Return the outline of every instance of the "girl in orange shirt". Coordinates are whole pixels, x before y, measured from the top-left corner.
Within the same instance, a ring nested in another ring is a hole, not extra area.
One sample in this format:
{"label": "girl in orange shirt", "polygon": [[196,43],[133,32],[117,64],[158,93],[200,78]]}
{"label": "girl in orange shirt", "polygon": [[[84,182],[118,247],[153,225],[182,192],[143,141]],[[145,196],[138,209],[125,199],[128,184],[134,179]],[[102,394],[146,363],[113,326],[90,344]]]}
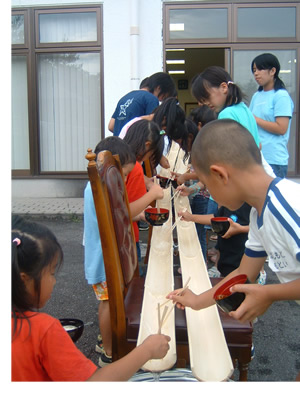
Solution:
{"label": "girl in orange shirt", "polygon": [[151,335],[139,346],[126,356],[102,369],[99,369],[79,351],[68,334],[58,320],[44,313],[38,312],[50,299],[56,280],[55,274],[63,263],[63,255],[61,247],[53,233],[44,225],[26,221],[19,217],[13,217],[12,226],[12,361],[12,381],[83,381],[87,380],[98,381],[127,381],[148,359],[163,358],[168,351],[170,338],[164,335]]}

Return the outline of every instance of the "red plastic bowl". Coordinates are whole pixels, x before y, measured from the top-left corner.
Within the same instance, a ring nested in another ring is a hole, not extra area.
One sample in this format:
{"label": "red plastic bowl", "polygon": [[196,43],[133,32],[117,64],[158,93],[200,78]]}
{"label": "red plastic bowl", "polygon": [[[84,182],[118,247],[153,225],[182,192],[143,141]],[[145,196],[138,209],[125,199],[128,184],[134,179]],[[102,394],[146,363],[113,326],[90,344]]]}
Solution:
{"label": "red plastic bowl", "polygon": [[241,304],[245,298],[245,293],[239,292],[231,293],[230,288],[237,284],[242,284],[249,283],[247,276],[248,275],[242,274],[232,278],[217,289],[213,297],[219,307],[225,312],[235,311]]}
{"label": "red plastic bowl", "polygon": [[241,274],[234,277],[226,282],[217,289],[214,295],[214,299],[222,299],[231,295],[230,288],[235,285],[238,284],[242,284],[246,283],[247,279],[247,275],[245,274]]}

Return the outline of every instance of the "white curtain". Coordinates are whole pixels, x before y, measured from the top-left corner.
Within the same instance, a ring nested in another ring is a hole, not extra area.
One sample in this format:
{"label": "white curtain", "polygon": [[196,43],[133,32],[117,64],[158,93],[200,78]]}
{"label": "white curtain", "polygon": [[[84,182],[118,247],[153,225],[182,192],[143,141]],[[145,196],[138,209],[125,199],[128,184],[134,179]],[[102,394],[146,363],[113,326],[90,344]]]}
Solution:
{"label": "white curtain", "polygon": [[11,78],[11,108],[13,112],[11,116],[12,125],[11,129],[12,135],[12,144],[11,148],[12,152],[12,169],[30,169],[29,152],[29,137],[28,114],[28,99],[27,76],[27,65],[26,56],[13,56],[11,68],[12,73]]}
{"label": "white curtain", "polygon": [[100,140],[100,123],[101,119],[100,110],[100,53],[64,53],[62,54],[47,54],[39,55],[38,60],[39,127],[40,149],[41,171],[86,171],[87,162],[85,156],[88,147],[94,147]]}
{"label": "white curtain", "polygon": [[87,12],[83,13],[72,13],[50,14],[39,14],[39,25],[40,41],[41,43],[68,42],[72,42],[97,41],[97,19],[96,12]]}

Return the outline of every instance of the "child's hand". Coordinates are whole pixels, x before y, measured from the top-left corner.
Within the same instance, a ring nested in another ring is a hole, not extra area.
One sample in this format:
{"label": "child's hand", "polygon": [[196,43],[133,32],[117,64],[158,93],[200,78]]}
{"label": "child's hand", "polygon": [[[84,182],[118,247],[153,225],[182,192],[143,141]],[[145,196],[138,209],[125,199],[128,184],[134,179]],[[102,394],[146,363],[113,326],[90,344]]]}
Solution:
{"label": "child's hand", "polygon": [[152,194],[154,200],[161,199],[164,197],[164,193],[162,188],[161,188],[159,184],[153,184],[148,192]]}
{"label": "child's hand", "polygon": [[236,285],[231,288],[231,293],[241,292],[245,293],[246,297],[238,309],[229,313],[229,315],[236,319],[242,321],[240,322],[253,321],[257,317],[261,315],[268,309],[272,302],[267,295],[266,291],[264,286],[257,284],[240,284]]}
{"label": "child's hand", "polygon": [[186,179],[185,175],[184,174],[174,173],[176,172],[172,172],[170,173],[174,176],[172,177],[177,179],[178,186],[179,185],[181,185],[185,183]]}
{"label": "child's hand", "polygon": [[150,355],[149,359],[160,359],[164,357],[167,353],[169,349],[169,342],[171,339],[169,336],[161,334],[154,334],[156,335],[151,335],[146,338],[142,344],[144,346],[149,350]]}
{"label": "child's hand", "polygon": [[184,211],[182,210],[178,212],[178,216],[182,218],[180,219],[183,221],[192,221],[192,214],[187,211]]}
{"label": "child's hand", "polygon": [[[183,309],[186,307],[191,307],[189,308],[195,309],[197,296],[190,289],[186,289],[182,292],[182,289],[177,289],[177,290],[170,292],[166,297],[166,298],[172,300],[174,304],[175,302],[178,309]],[[181,292],[181,293],[177,295],[178,292]]]}
{"label": "child's hand", "polygon": [[183,196],[189,196],[192,192],[192,190],[188,187],[187,187],[183,184],[179,186],[176,189],[176,191],[180,191],[180,195]]}
{"label": "child's hand", "polygon": [[170,171],[170,179],[172,180],[176,178],[178,179],[178,176],[179,178],[181,174],[174,171]]}
{"label": "child's hand", "polygon": [[145,175],[144,178],[145,183],[147,191],[148,189],[148,192],[153,185],[154,183],[154,177],[152,177],[150,178]]}
{"label": "child's hand", "polygon": [[238,223],[234,222],[231,218],[228,218],[228,220],[230,224],[230,226],[226,233],[221,237],[224,239],[229,239],[229,238],[238,234],[245,233],[248,231],[248,226],[243,226]]}
{"label": "child's hand", "polygon": [[144,221],[146,222],[145,216],[145,212],[143,211],[139,214],[134,218],[133,217],[133,221]]}

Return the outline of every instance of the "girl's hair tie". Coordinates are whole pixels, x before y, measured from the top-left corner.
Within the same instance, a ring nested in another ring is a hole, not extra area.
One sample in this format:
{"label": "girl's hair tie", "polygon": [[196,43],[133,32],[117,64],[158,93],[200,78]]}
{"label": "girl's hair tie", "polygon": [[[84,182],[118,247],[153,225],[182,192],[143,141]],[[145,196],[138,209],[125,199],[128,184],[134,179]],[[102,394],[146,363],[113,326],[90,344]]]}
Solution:
{"label": "girl's hair tie", "polygon": [[236,84],[232,81],[228,81],[227,83],[228,85],[231,84]]}
{"label": "girl's hair tie", "polygon": [[15,242],[17,247],[21,244],[21,240],[19,238],[15,238],[13,241],[14,244]]}
{"label": "girl's hair tie", "polygon": [[166,133],[165,130],[161,130],[160,133],[160,135],[164,135]]}

